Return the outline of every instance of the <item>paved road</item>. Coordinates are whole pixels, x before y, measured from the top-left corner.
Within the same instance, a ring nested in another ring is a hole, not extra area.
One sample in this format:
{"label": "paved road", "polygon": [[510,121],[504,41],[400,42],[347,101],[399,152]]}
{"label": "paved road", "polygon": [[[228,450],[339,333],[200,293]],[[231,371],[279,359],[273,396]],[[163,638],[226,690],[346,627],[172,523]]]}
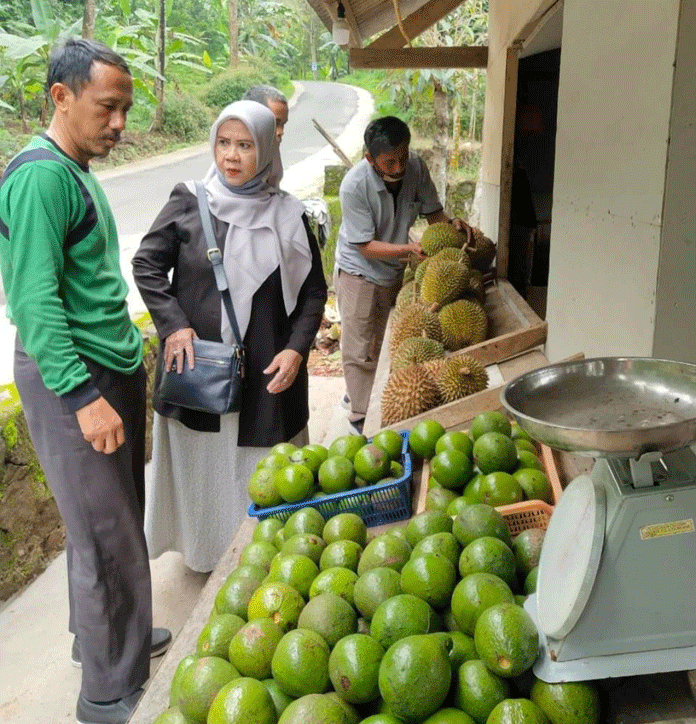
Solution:
{"label": "paved road", "polygon": [[[120,235],[144,234],[167,199],[172,188],[176,183],[184,180],[201,178],[210,166],[211,155],[207,145],[199,147],[198,153],[157,166],[119,174],[100,174],[102,185],[113,209]],[[336,83],[303,81],[301,90],[292,99],[292,105],[281,148],[281,154],[285,168],[290,168],[318,152],[326,146],[326,141],[312,124],[313,117],[335,138],[341,134],[358,111],[359,97],[354,88]]]}

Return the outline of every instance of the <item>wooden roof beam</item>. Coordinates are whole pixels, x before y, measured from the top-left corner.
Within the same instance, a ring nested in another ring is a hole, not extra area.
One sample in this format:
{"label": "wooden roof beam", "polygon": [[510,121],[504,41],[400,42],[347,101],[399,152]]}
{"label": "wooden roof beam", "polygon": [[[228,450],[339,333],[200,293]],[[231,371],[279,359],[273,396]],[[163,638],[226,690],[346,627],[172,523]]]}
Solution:
{"label": "wooden roof beam", "polygon": [[369,46],[365,48],[349,48],[350,67],[355,68],[456,68],[486,68],[488,60],[488,46],[426,47],[387,49],[375,49]]}
{"label": "wooden roof beam", "polygon": [[346,19],[350,25],[351,31],[355,45],[359,47],[363,45],[363,38],[357,20],[348,0],[342,0],[345,9]]}
{"label": "wooden roof beam", "polygon": [[[462,0],[430,0],[404,19],[402,23],[404,30],[411,40],[433,25],[461,4]],[[372,49],[394,49],[403,47],[408,43],[398,24],[397,24],[366,47]]]}

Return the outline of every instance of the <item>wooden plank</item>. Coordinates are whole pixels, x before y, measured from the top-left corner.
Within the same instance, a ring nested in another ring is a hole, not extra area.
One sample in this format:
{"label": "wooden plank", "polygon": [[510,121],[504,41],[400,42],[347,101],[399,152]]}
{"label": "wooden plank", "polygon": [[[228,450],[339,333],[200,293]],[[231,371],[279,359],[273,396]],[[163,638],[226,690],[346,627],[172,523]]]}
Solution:
{"label": "wooden plank", "polygon": [[505,279],[498,280],[498,285],[500,292],[506,299],[511,307],[526,320],[527,324],[538,324],[542,321],[539,316],[513,286]]}
{"label": "wooden plank", "polygon": [[389,426],[390,428],[398,431],[411,429],[417,422],[427,419],[435,419],[441,423],[445,429],[453,429],[464,419],[471,419],[479,413],[500,408],[499,395],[502,387],[496,387],[487,389],[453,402],[442,405],[419,415],[412,417]]}
{"label": "wooden plank", "polygon": [[169,690],[174,673],[181,659],[195,651],[198,637],[212,610],[216,594],[227,576],[237,565],[241,551],[251,540],[252,533],[257,521],[248,517],[241,525],[234,539],[212,573],[203,589],[195,606],[181,631],[176,637],[154,676],[150,680],[138,705],[129,720],[129,724],[151,724],[160,713],[168,707]]}
{"label": "wooden plank", "polygon": [[[528,508],[541,507],[545,513],[551,514],[554,506],[560,498],[564,487],[559,475],[558,462],[552,450],[544,445],[540,445],[540,458],[544,467],[544,471],[552,487],[552,505],[539,500],[532,501],[526,500],[522,503],[496,506],[501,513],[515,513]],[[420,513],[426,510],[426,499],[430,474],[430,466],[429,461],[423,460],[420,479],[420,492],[414,512]],[[469,429],[473,418],[457,425],[455,429],[462,430]],[[533,503],[544,504],[539,506],[529,505]]]}
{"label": "wooden plank", "polygon": [[[544,444],[539,445],[541,459],[545,468],[546,474],[552,489],[554,501],[557,503],[564,487],[564,482],[561,478],[558,461],[558,452],[553,450]],[[570,481],[565,481],[566,484]]]}
{"label": "wooden plank", "polygon": [[428,461],[424,460],[421,465],[420,472],[418,479],[418,494],[414,496],[413,513],[416,514],[425,510],[427,491],[428,493],[428,483],[430,475],[430,470]]}
{"label": "wooden plank", "polygon": [[[401,24],[409,39],[415,38],[461,4],[461,0],[430,0],[428,2],[406,17]],[[395,25],[366,47],[373,49],[393,49],[403,47],[407,42],[399,25]]]}
{"label": "wooden plank", "polygon": [[[473,419],[479,413],[492,410],[505,411],[500,402],[500,393],[504,386],[497,386],[474,394],[432,409],[420,415],[412,417],[388,427],[397,431],[410,430],[418,421],[426,419],[434,419],[440,422],[446,430],[456,428],[464,421]],[[500,373],[506,383],[525,372],[544,367],[549,365],[548,360],[540,350],[532,350],[522,354],[511,360],[499,364]],[[580,353],[563,361],[583,359],[584,355]]]}
{"label": "wooden plank", "polygon": [[[445,429],[454,429],[464,421],[473,419],[479,413],[496,409],[502,409],[500,401],[500,393],[502,386],[487,389],[453,402],[442,405],[419,415],[412,417],[389,426],[390,428],[398,431],[409,430],[418,422],[425,419],[435,419],[441,423]],[[518,375],[517,370],[520,364],[528,370],[536,369],[548,365],[548,361],[541,352],[536,351],[519,357],[517,363],[514,367],[499,365],[501,374],[506,382]],[[514,369],[515,374],[511,374]]]}
{"label": "wooden plank", "polygon": [[513,46],[507,49],[504,96],[501,161],[500,194],[497,251],[497,267],[499,276],[506,279],[508,275],[509,251],[509,239],[511,204],[511,193],[514,162],[514,147],[519,51],[517,47]]}
{"label": "wooden plank", "polygon": [[461,46],[457,47],[416,47],[391,49],[349,48],[350,67],[356,68],[486,68],[488,61],[488,48],[484,46]]}
{"label": "wooden plank", "polygon": [[557,11],[562,10],[563,4],[560,0],[544,0],[537,9],[534,14],[520,32],[515,39],[514,44],[522,48],[526,47],[550,19],[555,15]]}
{"label": "wooden plank", "polygon": [[547,322],[542,323],[525,329],[499,336],[456,352],[452,356],[460,354],[471,356],[485,366],[501,361],[545,342],[547,337]]}
{"label": "wooden plank", "polygon": [[[345,8],[346,19],[350,27],[353,41],[356,46],[362,46],[363,42],[363,38],[358,21],[349,0],[343,0],[344,10]],[[339,6],[336,3],[336,8]]]}

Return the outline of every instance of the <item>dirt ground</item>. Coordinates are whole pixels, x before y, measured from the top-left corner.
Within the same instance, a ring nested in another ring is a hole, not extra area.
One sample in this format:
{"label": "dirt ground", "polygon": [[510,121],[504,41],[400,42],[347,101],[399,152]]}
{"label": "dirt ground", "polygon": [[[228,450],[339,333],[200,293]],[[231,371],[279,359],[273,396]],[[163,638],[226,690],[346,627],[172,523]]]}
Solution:
{"label": "dirt ground", "polygon": [[[0,571],[5,572],[0,578],[0,602],[5,601],[31,583],[65,547],[65,529],[50,491],[43,480],[37,480],[35,464],[25,462],[26,458],[18,453],[7,454],[0,498],[0,539],[4,539],[0,551]],[[342,369],[338,344],[330,341],[325,347],[311,350],[308,365],[310,375],[325,377],[342,376]]]}

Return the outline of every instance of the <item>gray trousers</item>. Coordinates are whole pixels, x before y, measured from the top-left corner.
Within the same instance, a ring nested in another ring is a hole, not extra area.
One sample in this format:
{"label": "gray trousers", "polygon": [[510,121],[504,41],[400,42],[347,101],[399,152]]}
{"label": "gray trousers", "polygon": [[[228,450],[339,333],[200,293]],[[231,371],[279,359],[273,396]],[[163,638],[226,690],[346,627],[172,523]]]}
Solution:
{"label": "gray trousers", "polygon": [[124,421],[125,443],[110,455],[95,451],[84,439],[75,414],[67,410],[59,397],[46,388],[34,361],[27,356],[18,340],[15,347],[14,375],[33,444],[65,525],[70,613],[69,629],[78,637],[82,664],[82,695],[89,700],[99,702],[115,700],[128,695],[144,684],[148,677],[152,619],[150,570],[143,528],[144,490],[145,375],[143,366],[131,376],[120,374],[84,358],[95,385]]}
{"label": "gray trousers", "polygon": [[339,270],[334,279],[334,287],[336,291],[341,321],[341,347],[343,368],[347,391],[351,405],[351,413],[349,419],[353,421],[365,418],[367,411],[383,340],[390,312],[402,283],[401,277],[390,286],[380,286],[368,281],[364,278]]}

